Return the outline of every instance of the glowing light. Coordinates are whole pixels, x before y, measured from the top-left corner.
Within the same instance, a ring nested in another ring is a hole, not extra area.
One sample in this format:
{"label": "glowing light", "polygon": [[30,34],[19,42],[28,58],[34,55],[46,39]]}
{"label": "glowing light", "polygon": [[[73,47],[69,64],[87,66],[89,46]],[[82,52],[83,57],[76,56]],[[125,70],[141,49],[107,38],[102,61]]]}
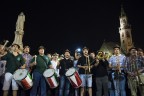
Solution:
{"label": "glowing light", "polygon": [[77,52],[81,52],[81,48],[77,48]]}

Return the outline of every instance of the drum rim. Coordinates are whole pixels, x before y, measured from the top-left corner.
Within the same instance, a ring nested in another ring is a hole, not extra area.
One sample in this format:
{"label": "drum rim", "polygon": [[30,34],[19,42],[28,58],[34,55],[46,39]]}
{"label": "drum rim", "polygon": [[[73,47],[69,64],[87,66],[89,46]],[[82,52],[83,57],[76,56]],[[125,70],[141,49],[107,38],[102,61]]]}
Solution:
{"label": "drum rim", "polygon": [[70,69],[74,69],[75,70],[74,73],[68,76],[67,74],[66,76],[67,71],[65,74],[65,76],[70,77],[73,75],[74,75],[74,74],[77,70],[76,69],[72,67],[73,68],[68,68]]}
{"label": "drum rim", "polygon": [[[43,76],[47,78],[53,77],[52,76],[56,73],[54,72],[51,76],[47,77],[44,75],[45,71],[49,69],[47,69],[43,72]],[[53,68],[48,68],[54,70],[55,71]]]}
{"label": "drum rim", "polygon": [[[27,69],[23,69],[27,71],[27,75],[29,73]],[[22,80],[28,76],[26,75],[27,76],[23,76],[25,77],[20,80]],[[13,73],[15,74],[17,70],[20,70],[18,69]],[[16,80],[14,77],[15,77],[13,74],[13,78]]]}

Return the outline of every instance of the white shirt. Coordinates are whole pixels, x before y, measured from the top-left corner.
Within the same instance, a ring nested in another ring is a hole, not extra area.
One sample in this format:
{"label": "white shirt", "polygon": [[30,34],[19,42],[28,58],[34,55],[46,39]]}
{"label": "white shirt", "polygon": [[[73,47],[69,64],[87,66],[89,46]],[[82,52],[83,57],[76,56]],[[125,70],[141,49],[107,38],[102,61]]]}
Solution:
{"label": "white shirt", "polygon": [[58,61],[51,60],[52,67],[54,68],[57,75],[59,78],[59,69],[57,69],[57,67]]}

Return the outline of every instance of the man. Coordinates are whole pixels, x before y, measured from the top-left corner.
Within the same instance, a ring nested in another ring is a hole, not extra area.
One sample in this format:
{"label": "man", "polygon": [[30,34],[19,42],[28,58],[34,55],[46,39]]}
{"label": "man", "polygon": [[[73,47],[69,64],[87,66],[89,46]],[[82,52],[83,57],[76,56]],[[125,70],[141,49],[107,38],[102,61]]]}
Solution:
{"label": "man", "polygon": [[33,58],[30,54],[30,47],[29,46],[25,46],[23,50],[23,54],[22,55],[26,63],[26,69],[29,70],[30,70],[30,62],[32,59]]}
{"label": "man", "polygon": [[59,65],[58,63],[58,68],[60,68],[60,73],[59,71],[60,77],[60,81],[59,92],[59,96],[70,96],[69,91],[70,87],[70,83],[68,79],[65,75],[65,74],[68,70],[69,68],[73,67],[73,62],[70,57],[72,56],[70,56],[70,52],[67,48],[67,50],[65,50],[64,55],[64,59],[61,59]]}
{"label": "man", "polygon": [[[97,90],[96,86],[96,82],[92,82],[92,91],[93,89],[92,94],[95,96],[96,94],[96,90]],[[93,50],[91,53],[90,51],[90,56],[92,59],[93,64],[96,58],[96,54]],[[94,66],[91,70],[91,73],[94,74],[95,74],[94,71],[95,73],[95,68]],[[93,81],[97,80],[95,79],[96,77],[95,76],[97,75],[92,75],[92,81]]]}
{"label": "man", "polygon": [[[75,50],[74,58],[73,65],[74,63],[74,68],[75,68],[77,72],[79,69],[77,65],[78,60],[81,56],[81,53],[79,51]],[[79,88],[75,88],[72,86],[70,86],[70,90],[71,88],[70,93],[71,95],[69,96],[79,96]]]}
{"label": "man", "polygon": [[33,67],[34,67],[33,72],[33,81],[34,79],[33,84],[33,86],[30,93],[30,96],[37,96],[38,89],[37,91],[38,87],[40,87],[40,96],[46,96],[46,92],[47,94],[46,89],[46,84],[47,86],[45,78],[43,75],[44,71],[48,68],[52,68],[52,66],[49,58],[44,54],[45,50],[44,46],[40,46],[38,49],[39,55],[35,56],[32,60],[30,66]]}
{"label": "man", "polygon": [[25,68],[25,63],[23,58],[21,54],[18,53],[20,48],[21,47],[17,44],[13,44],[12,47],[13,50],[11,54],[9,51],[5,51],[1,50],[1,52],[0,52],[2,56],[1,58],[2,60],[6,60],[7,61],[6,65],[5,76],[3,87],[3,96],[8,96],[8,91],[10,87],[11,81],[12,83],[13,96],[17,96],[18,85],[17,84],[13,77],[14,72],[18,69],[21,68]]}
{"label": "man", "polygon": [[90,56],[94,61],[96,57],[95,55],[95,52],[90,52]]}
{"label": "man", "polygon": [[[95,61],[93,69],[94,73],[93,71],[95,77],[96,83],[97,92],[96,90],[96,96],[102,96],[102,95],[104,96],[108,96],[108,74],[107,70],[108,66],[108,62],[104,56],[104,54],[99,56],[98,57],[99,54],[99,52],[97,56],[96,57],[98,58],[95,58]],[[103,54],[103,51],[99,51],[102,52]],[[103,95],[102,93],[103,91]]]}
{"label": "man", "polygon": [[[120,48],[117,44],[116,47],[115,45],[113,49],[114,51],[114,55],[111,56],[109,60],[109,66],[112,70],[111,74],[112,78],[112,82],[110,83],[114,84],[114,90],[113,90],[115,94],[114,96],[126,96],[125,85],[126,80],[124,71],[125,67],[124,60],[125,62],[125,57],[124,55],[120,53]],[[113,96],[111,93],[110,96]]]}
{"label": "man", "polygon": [[[137,53],[138,49],[137,51],[137,48],[133,47],[129,49],[129,51],[130,55],[127,57],[125,61],[127,72],[128,76],[127,74],[128,82],[128,87],[129,87],[131,92],[131,96],[139,96],[138,93],[137,89],[138,87],[141,96],[144,96],[144,84],[141,82],[144,82],[144,74],[143,76],[144,72],[144,58],[139,58],[138,54]],[[142,80],[140,77],[141,75],[143,78]]]}
{"label": "man", "polygon": [[[31,61],[33,57],[31,56],[29,52],[30,52],[30,47],[28,46],[24,46],[23,52],[22,55],[25,61],[27,71],[28,70],[31,74],[30,61]],[[22,90],[20,87],[20,95],[23,96],[29,96],[30,92],[30,89],[26,90]]]}
{"label": "man", "polygon": [[92,76],[91,72],[92,64],[91,66],[92,59],[89,55],[88,53],[88,49],[89,48],[85,47],[83,49],[83,56],[80,57],[77,64],[79,69],[80,78],[82,79],[82,84],[80,92],[81,95],[79,96],[84,96],[86,93],[86,88],[84,87],[88,87],[88,90],[89,96],[92,96]]}
{"label": "man", "polygon": [[139,57],[140,58],[144,58],[144,53],[143,49],[139,48],[138,49],[137,53]]}

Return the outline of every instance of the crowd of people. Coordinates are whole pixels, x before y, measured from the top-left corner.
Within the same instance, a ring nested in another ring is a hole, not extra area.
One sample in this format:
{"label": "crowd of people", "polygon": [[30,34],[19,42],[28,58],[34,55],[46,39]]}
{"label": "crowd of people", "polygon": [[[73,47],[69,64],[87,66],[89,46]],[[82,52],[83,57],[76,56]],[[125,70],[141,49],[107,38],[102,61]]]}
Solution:
{"label": "crowd of people", "polygon": [[[58,53],[49,54],[45,54],[45,46],[39,46],[38,51],[39,54],[32,56],[30,53],[30,46],[24,46],[23,52],[20,54],[20,47],[18,44],[14,44],[8,49],[0,45],[0,95],[3,96],[144,96],[144,53],[142,49],[133,47],[129,49],[128,54],[122,54],[120,46],[113,46],[113,51],[112,56],[100,50],[97,52],[89,51],[88,47],[84,47],[80,53],[76,49],[73,57],[71,51],[67,49],[63,53],[63,55],[59,55]],[[26,75],[24,74],[26,70]]]}

